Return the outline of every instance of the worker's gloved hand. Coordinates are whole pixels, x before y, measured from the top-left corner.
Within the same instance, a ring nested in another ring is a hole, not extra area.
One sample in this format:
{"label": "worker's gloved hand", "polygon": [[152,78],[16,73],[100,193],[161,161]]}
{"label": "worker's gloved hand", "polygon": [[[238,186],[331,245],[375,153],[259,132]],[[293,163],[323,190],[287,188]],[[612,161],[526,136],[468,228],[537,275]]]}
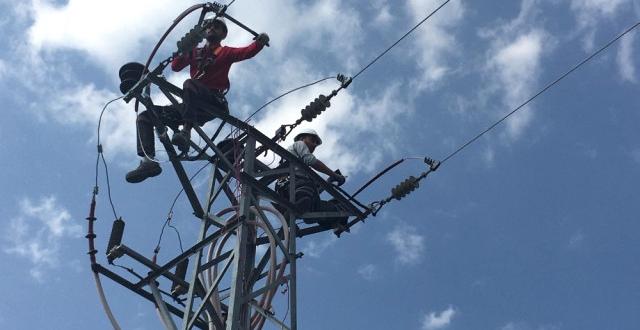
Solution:
{"label": "worker's gloved hand", "polygon": [[345,183],[346,179],[344,176],[340,175],[339,175],[332,181],[336,182],[337,187],[338,186],[342,186]]}
{"label": "worker's gloved hand", "polygon": [[256,42],[263,46],[268,46],[269,40],[270,40],[268,34],[264,33],[262,33],[255,37]]}
{"label": "worker's gloved hand", "polygon": [[336,170],[335,172],[336,176],[333,176],[328,179],[328,182],[332,183],[335,182],[337,186],[340,186],[344,184],[346,180],[346,176],[345,178],[341,173],[340,170]]}

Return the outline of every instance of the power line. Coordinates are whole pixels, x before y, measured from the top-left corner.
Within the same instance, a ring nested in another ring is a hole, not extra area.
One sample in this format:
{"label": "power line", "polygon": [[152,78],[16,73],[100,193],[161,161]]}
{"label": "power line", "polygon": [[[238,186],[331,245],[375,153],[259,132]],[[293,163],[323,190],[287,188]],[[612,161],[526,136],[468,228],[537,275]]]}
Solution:
{"label": "power line", "polygon": [[245,122],[247,122],[255,115],[260,111],[272,103],[289,94],[296,91],[319,83],[327,80],[335,78],[336,77],[326,77],[316,81],[297,87],[286,92],[280,95],[266,103],[253,112],[246,120],[245,118]]}
{"label": "power line", "polygon": [[477,140],[485,134],[490,131],[513,114],[520,110],[532,101],[579,68],[605,50],[624,36],[639,26],[640,22],[638,22],[633,25],[617,36],[595,52],[590,55],[565,73],[547,85],[541,90],[499,120],[461,146],[441,161],[441,164],[453,157],[458,153]]}
{"label": "power line", "polygon": [[427,16],[419,22],[411,29],[395,42],[379,55],[352,77],[353,80],[366,70],[389,51],[410,34],[426,21],[430,18],[449,2],[451,0],[447,0],[438,7]]}

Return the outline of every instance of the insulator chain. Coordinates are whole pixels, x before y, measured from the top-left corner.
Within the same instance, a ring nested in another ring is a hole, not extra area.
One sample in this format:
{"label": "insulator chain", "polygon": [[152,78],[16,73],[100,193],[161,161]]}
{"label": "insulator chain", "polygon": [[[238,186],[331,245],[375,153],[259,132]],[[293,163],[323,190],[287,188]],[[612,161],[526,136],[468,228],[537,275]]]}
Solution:
{"label": "insulator chain", "polygon": [[190,31],[177,42],[178,53],[185,53],[190,51],[196,47],[204,38],[204,33],[205,29],[203,25],[196,24]]}
{"label": "insulator chain", "polygon": [[413,191],[419,187],[419,181],[415,176],[411,176],[406,179],[391,190],[392,196],[394,199],[399,200],[406,196]]}
{"label": "insulator chain", "polygon": [[302,119],[310,122],[329,107],[330,107],[330,103],[329,98],[322,94],[317,97],[311,103],[301,110]]}

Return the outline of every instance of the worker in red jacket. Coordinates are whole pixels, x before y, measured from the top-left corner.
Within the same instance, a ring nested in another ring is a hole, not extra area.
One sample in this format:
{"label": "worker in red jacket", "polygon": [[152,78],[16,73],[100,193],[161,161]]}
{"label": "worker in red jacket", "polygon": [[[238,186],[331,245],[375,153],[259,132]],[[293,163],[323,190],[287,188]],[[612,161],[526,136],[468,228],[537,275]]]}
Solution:
{"label": "worker in red jacket", "polygon": [[[191,78],[186,80],[183,85],[183,105],[179,107],[158,107],[156,113],[165,124],[171,123],[175,126],[182,125],[182,130],[176,131],[171,140],[172,144],[176,145],[181,152],[188,152],[190,145],[190,132],[193,125],[202,125],[216,117],[216,113],[229,113],[228,106],[225,96],[230,87],[228,74],[232,64],[255,56],[269,41],[268,35],[263,33],[258,36],[253,43],[245,47],[236,48],[221,45],[221,41],[226,38],[228,30],[226,24],[221,19],[214,19],[209,22],[205,30],[206,36],[206,44],[201,48],[195,48],[191,51],[175,56],[171,64],[172,71],[178,72],[189,65]],[[159,175],[162,170],[158,163],[154,161],[155,153],[153,126],[150,113],[146,110],[137,117],[137,147],[138,155],[144,157],[137,168],[126,174],[126,181],[133,183],[141,182],[147,178]],[[203,101],[208,106],[204,107],[196,104],[195,100]]]}

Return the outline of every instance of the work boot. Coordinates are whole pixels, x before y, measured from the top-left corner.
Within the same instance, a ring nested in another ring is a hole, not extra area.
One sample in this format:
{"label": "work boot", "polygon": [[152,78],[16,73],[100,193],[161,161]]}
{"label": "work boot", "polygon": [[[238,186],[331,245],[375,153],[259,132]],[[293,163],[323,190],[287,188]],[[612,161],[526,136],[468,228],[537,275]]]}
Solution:
{"label": "work boot", "polygon": [[153,161],[146,159],[142,160],[137,168],[131,171],[126,174],[126,181],[130,183],[137,183],[141,182],[150,177],[154,177],[160,174],[162,170],[159,164]]}
{"label": "work boot", "polygon": [[171,143],[176,146],[183,153],[185,153],[189,151],[190,145],[190,130],[188,131],[184,130],[180,130],[180,131],[175,132],[171,140]]}

